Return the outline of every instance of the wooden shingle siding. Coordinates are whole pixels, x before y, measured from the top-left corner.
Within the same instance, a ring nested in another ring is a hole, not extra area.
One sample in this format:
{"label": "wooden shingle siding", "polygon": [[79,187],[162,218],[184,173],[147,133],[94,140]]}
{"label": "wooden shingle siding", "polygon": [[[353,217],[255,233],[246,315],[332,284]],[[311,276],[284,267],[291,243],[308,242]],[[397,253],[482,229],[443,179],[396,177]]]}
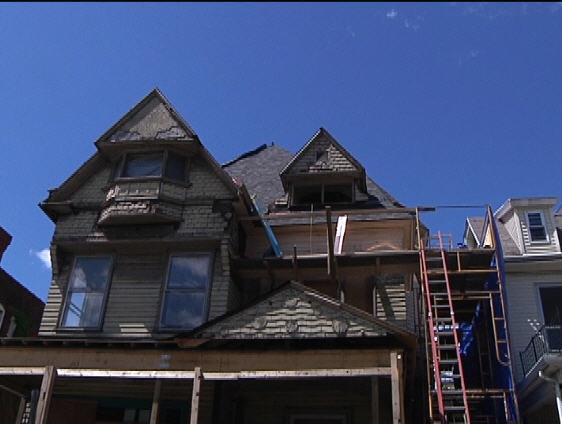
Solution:
{"label": "wooden shingle siding", "polygon": [[225,184],[213,171],[208,164],[197,158],[194,158],[191,162],[191,169],[189,170],[188,177],[190,184],[190,186],[186,194],[187,199],[201,198],[228,199],[232,197],[232,196]]}
{"label": "wooden shingle siding", "polygon": [[[356,171],[357,169],[342,152],[333,145],[330,140],[324,139],[318,139],[312,143],[297,161],[292,165],[291,174],[298,174],[307,172],[328,171],[342,172],[349,171]],[[322,164],[320,164],[316,154],[319,152],[326,152],[323,158]]]}
{"label": "wooden shingle siding", "polygon": [[236,338],[306,338],[382,336],[386,335],[386,331],[371,322],[355,316],[348,312],[327,306],[293,287],[288,286],[279,292],[256,304],[201,331],[201,337]]}
{"label": "wooden shingle siding", "polygon": [[99,171],[90,178],[72,195],[70,200],[74,202],[80,202],[97,203],[101,204],[106,199],[106,192],[104,189],[108,185],[111,173],[111,167],[109,164]]}

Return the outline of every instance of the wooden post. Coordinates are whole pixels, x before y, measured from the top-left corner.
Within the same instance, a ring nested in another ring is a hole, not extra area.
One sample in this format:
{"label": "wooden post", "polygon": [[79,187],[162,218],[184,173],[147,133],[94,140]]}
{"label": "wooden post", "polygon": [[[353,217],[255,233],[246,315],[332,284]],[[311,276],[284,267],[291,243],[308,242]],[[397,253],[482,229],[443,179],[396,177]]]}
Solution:
{"label": "wooden post", "polygon": [[403,393],[404,389],[402,381],[402,371],[403,361],[401,352],[393,351],[390,353],[391,367],[391,382],[392,402],[393,424],[405,424],[405,419],[404,402]]}
{"label": "wooden post", "polygon": [[39,394],[35,419],[35,424],[46,424],[48,416],[49,408],[56,376],[56,370],[54,366],[46,366],[45,369]]}
{"label": "wooden post", "polygon": [[331,220],[331,207],[326,205],[326,213],[327,235],[327,246],[328,254],[327,256],[328,260],[327,262],[328,274],[332,281],[335,281],[336,278],[335,271],[334,242],[332,225]]}
{"label": "wooden post", "polygon": [[156,380],[155,383],[153,397],[151,412],[149,424],[157,424],[158,422],[159,408],[159,403],[160,397],[162,380]]}
{"label": "wooden post", "polygon": [[379,407],[380,409],[379,396],[379,377],[371,377],[371,413],[372,421],[371,419],[372,424],[379,424],[380,418]]}
{"label": "wooden post", "polygon": [[297,250],[297,246],[295,245],[293,245],[293,255],[292,262],[294,277],[294,281],[299,281],[298,273]]}
{"label": "wooden post", "polygon": [[26,401],[25,397],[21,397],[20,400],[18,411],[16,417],[16,419],[15,424],[21,424],[25,410],[26,405],[27,401]]}
{"label": "wooden post", "polygon": [[200,394],[201,385],[201,381],[203,378],[202,373],[200,367],[195,367],[195,373],[193,383],[192,401],[191,408],[191,413],[190,424],[198,424],[198,417]]}

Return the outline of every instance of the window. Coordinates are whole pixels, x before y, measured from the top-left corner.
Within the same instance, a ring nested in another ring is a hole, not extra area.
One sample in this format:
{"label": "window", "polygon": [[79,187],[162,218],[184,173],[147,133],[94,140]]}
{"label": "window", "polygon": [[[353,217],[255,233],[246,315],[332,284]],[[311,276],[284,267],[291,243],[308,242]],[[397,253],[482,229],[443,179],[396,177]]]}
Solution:
{"label": "window", "polygon": [[208,294],[210,287],[212,258],[211,254],[188,254],[173,256],[170,259],[161,317],[161,327],[184,329],[192,329],[204,323],[207,317],[208,307]]}
{"label": "window", "polygon": [[295,185],[293,188],[293,196],[292,205],[298,205],[323,204],[351,203],[353,200],[353,184],[349,183],[342,183],[340,184],[329,184],[307,185]]}
{"label": "window", "polygon": [[121,163],[121,167],[117,174],[119,178],[136,178],[159,177],[164,177],[175,181],[186,182],[186,158],[172,152],[165,151],[163,152],[142,153],[126,154]]}
{"label": "window", "polygon": [[83,328],[98,329],[101,324],[102,312],[107,292],[111,272],[112,258],[108,256],[101,257],[77,257],[70,278],[62,320],[62,327],[69,328]]}
{"label": "window", "polygon": [[562,286],[556,286],[546,287],[544,286],[539,288],[545,327],[546,335],[551,350],[562,350]]}
{"label": "window", "polygon": [[531,239],[531,242],[539,242],[548,240],[544,224],[543,216],[541,212],[528,212],[527,215],[529,227],[529,231]]}
{"label": "window", "polygon": [[150,154],[131,154],[126,156],[123,166],[121,177],[128,178],[158,176],[162,175],[163,153],[152,153]]}

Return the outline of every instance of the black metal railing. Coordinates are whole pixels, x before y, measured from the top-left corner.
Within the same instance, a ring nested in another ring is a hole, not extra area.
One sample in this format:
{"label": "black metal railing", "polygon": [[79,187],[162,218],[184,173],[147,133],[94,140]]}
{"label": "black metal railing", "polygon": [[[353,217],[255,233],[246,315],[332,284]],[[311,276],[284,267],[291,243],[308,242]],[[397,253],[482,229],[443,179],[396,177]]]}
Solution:
{"label": "black metal railing", "polygon": [[524,376],[526,376],[531,371],[536,364],[545,354],[552,353],[562,353],[562,325],[543,325],[531,339],[525,350],[519,353]]}

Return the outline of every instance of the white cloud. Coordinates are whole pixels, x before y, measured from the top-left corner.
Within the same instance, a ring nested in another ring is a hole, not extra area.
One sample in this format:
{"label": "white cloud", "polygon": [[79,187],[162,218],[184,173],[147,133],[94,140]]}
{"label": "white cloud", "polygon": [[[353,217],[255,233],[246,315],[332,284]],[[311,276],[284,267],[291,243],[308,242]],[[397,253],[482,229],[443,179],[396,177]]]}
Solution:
{"label": "white cloud", "polygon": [[44,250],[38,251],[30,250],[30,254],[31,254],[37,257],[43,264],[46,268],[51,269],[51,265],[50,250],[49,248],[42,249]]}
{"label": "white cloud", "polygon": [[397,17],[398,16],[398,12],[394,9],[392,9],[386,13],[386,17],[390,19],[393,19]]}

